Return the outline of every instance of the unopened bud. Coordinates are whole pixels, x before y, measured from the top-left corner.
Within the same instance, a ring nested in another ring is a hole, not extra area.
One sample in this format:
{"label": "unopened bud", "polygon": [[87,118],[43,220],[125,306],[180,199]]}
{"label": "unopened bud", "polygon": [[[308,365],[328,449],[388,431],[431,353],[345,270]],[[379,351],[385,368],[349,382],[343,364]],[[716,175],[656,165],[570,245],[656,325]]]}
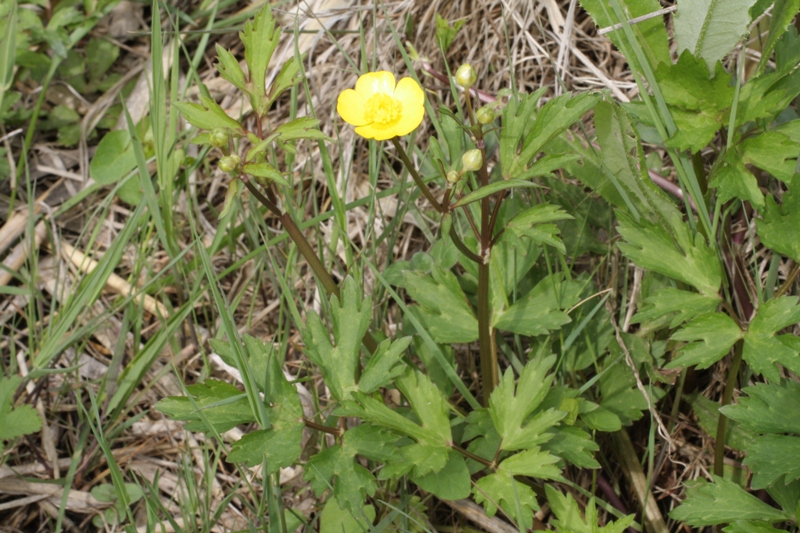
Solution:
{"label": "unopened bud", "polygon": [[481,124],[486,125],[490,124],[494,121],[495,117],[495,113],[493,108],[484,106],[480,108],[476,111],[476,115],[477,121]]}
{"label": "unopened bud", "polygon": [[463,167],[465,171],[476,171],[480,170],[483,164],[483,157],[482,152],[478,149],[473,149],[464,153],[462,157],[462,161]]}
{"label": "unopened bud", "polygon": [[222,128],[217,128],[212,131],[210,135],[210,145],[217,147],[222,147],[227,146],[228,142],[228,131]]}
{"label": "unopened bud", "polygon": [[451,170],[447,172],[446,178],[449,184],[454,184],[458,182],[460,178],[460,176],[458,172],[454,170]]}
{"label": "unopened bud", "polygon": [[232,155],[225,156],[220,159],[218,163],[218,168],[224,172],[231,172],[236,169],[239,164],[241,160],[239,156],[235,154],[230,154]]}
{"label": "unopened bud", "polygon": [[477,80],[477,74],[474,68],[468,63],[464,63],[456,70],[455,80],[458,85],[465,89],[471,88]]}

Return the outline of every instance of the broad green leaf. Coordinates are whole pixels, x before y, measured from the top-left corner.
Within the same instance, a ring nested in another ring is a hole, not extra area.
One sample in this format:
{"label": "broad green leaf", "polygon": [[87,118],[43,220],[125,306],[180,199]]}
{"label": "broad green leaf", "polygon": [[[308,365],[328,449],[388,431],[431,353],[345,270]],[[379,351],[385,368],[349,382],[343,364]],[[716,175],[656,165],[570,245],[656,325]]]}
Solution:
{"label": "broad green leaf", "polygon": [[108,40],[100,38],[91,38],[85,48],[86,57],[91,59],[87,65],[86,73],[90,82],[98,81],[105,74],[118,58],[120,49],[118,45]]}
{"label": "broad green leaf", "polygon": [[672,315],[672,319],[669,325],[670,328],[674,328],[687,321],[704,314],[713,312],[721,302],[721,297],[711,297],[670,287],[666,287],[653,295],[645,299],[645,303],[632,319],[633,324],[655,320],[666,315]]}
{"label": "broad green leaf", "polygon": [[351,393],[356,390],[356,375],[360,364],[359,359],[362,340],[369,326],[372,310],[372,302],[370,298],[363,298],[358,293],[355,281],[351,278],[347,278],[342,287],[341,293],[342,299],[332,296],[330,310],[332,315],[334,344],[331,343],[329,332],[315,312],[309,312],[303,336],[306,346],[306,353],[311,361],[321,368],[326,384],[335,398],[341,401],[349,398]]}
{"label": "broad green leaf", "polygon": [[563,253],[567,253],[563,243],[558,236],[559,228],[551,222],[573,219],[571,215],[562,210],[560,206],[544,203],[522,211],[512,218],[506,225],[504,236],[513,236],[517,239],[526,237],[541,245],[548,244],[560,250]]}
{"label": "broad green leaf", "polygon": [[[664,23],[661,17],[656,17],[631,26],[639,44],[645,52],[654,69],[660,63],[670,63],[671,59],[669,47],[669,42]],[[591,16],[598,27],[608,27],[621,22],[616,17],[610,3],[606,0],[580,0],[580,4]],[[629,19],[648,14],[661,9],[660,3],[656,0],[619,0],[619,4],[626,10]],[[627,41],[624,31],[620,30],[607,34],[619,50],[631,50],[631,44]],[[636,58],[632,55],[628,60],[638,65]],[[642,71],[641,66],[636,66],[637,70]]]}
{"label": "broad green leaf", "polygon": [[239,63],[231,52],[216,43],[216,50],[219,62],[216,67],[221,76],[232,84],[244,93],[249,93],[248,89],[246,77]]}
{"label": "broad green leaf", "polygon": [[4,441],[41,430],[42,421],[36,411],[32,406],[25,404],[15,407],[13,403],[13,397],[18,387],[23,381],[21,377],[12,375],[6,378],[0,375],[0,449]]}
{"label": "broad green leaf", "polygon": [[201,384],[186,386],[187,392],[192,398],[181,396],[174,396],[163,399],[156,404],[156,409],[175,420],[187,421],[186,430],[209,432],[213,430],[207,426],[206,421],[212,425],[215,432],[223,433],[238,425],[256,421],[246,396],[241,390],[225,382],[210,379]]}
{"label": "broad green leaf", "polygon": [[800,383],[793,381],[785,380],[780,383],[766,384],[760,384],[742,389],[748,395],[740,398],[737,404],[725,406],[719,410],[726,416],[740,423],[743,427],[759,433],[791,433],[800,434],[800,417],[795,415],[800,412]]}
{"label": "broad green leaf", "polygon": [[678,9],[674,16],[675,35],[679,54],[688,49],[694,56],[704,58],[710,70],[730,52],[736,44],[746,33],[751,20],[748,11],[755,4],[756,0],[681,0],[678,4]]}
{"label": "broad green leaf", "polygon": [[267,104],[266,73],[269,63],[280,38],[280,32],[273,17],[270,4],[266,3],[254,18],[245,22],[243,30],[240,34],[240,38],[245,48],[245,59],[248,66],[249,76],[248,83],[252,107],[258,116],[265,116],[269,108]]}
{"label": "broad green leaf", "polygon": [[410,403],[413,410],[419,418],[422,427],[436,435],[434,439],[423,439],[422,443],[436,446],[449,445],[452,441],[452,437],[449,419],[449,409],[446,398],[431,380],[424,373],[409,370],[402,376],[396,379],[396,385]]}
{"label": "broad green leaf", "polygon": [[[584,93],[576,95],[567,94],[551,99],[538,112],[529,131],[527,122],[522,124],[525,129],[521,149],[517,151],[517,142],[510,146],[503,146],[505,140],[506,144],[515,141],[501,134],[501,162],[504,180],[515,179],[520,176],[527,175],[528,167],[533,159],[542,149],[545,145],[581,119],[585,113],[595,106],[601,99],[600,95],[589,93]],[[504,153],[508,159],[502,162]],[[536,102],[539,96],[533,95]],[[504,125],[509,123],[504,120]]]}
{"label": "broad green leaf", "polygon": [[535,358],[524,367],[516,388],[514,382],[514,374],[511,368],[507,369],[496,389],[492,392],[489,402],[489,411],[494,425],[502,440],[502,449],[510,451],[531,448],[552,438],[552,433],[547,433],[548,429],[566,416],[566,412],[555,409],[546,409],[527,421],[528,416],[538,407],[549,391],[553,378],[553,374],[547,375],[555,360],[555,355],[544,358]]}
{"label": "broad green leaf", "polygon": [[593,457],[593,452],[599,451],[599,446],[588,433],[577,427],[562,426],[552,429],[554,435],[551,439],[541,445],[542,450],[547,451],[581,468],[597,469],[601,466]]}
{"label": "broad green leaf", "polygon": [[615,522],[611,522],[602,527],[599,526],[599,518],[594,498],[590,499],[585,511],[585,519],[577,503],[570,493],[563,494],[550,485],[545,485],[545,492],[552,511],[556,518],[550,521],[558,533],[623,533],[634,523],[635,515],[628,515]]}
{"label": "broad green leaf", "polygon": [[753,489],[760,489],[768,487],[775,483],[778,479],[785,475],[784,484],[800,478],[800,437],[783,435],[768,434],[757,438],[747,447],[747,456],[743,463],[750,468],[753,473],[751,484]]}
{"label": "broad green leaf", "polygon": [[[600,378],[600,389],[601,395],[600,406],[610,411],[619,417],[623,425],[629,425],[633,422],[640,419],[649,406],[647,400],[638,388],[632,370],[622,361],[612,367],[605,370]],[[651,391],[651,401],[656,402],[663,394],[663,390],[653,387]]]}
{"label": "broad green leaf", "polygon": [[798,155],[797,142],[780,132],[773,130],[749,137],[742,141],[739,147],[741,155],[741,162],[747,165],[753,165],[788,183],[791,179],[794,173]]}
{"label": "broad green leaf", "polygon": [[[520,97],[522,98],[512,97],[502,111],[502,119],[503,127],[500,131],[500,160],[504,177],[511,177],[509,172],[517,157],[520,145],[532,122],[532,118],[541,97],[547,90],[545,86],[532,93]],[[451,162],[453,156],[451,151]]]}
{"label": "broad green leaf", "polygon": [[507,472],[513,476],[517,475],[540,479],[556,479],[561,477],[561,470],[557,465],[559,458],[542,449],[538,446],[536,446],[513,455],[501,462],[497,470],[499,472]]}
{"label": "broad green leaf", "polygon": [[800,174],[796,174],[791,181],[790,190],[782,196],[782,205],[777,204],[771,195],[767,197],[766,205],[761,214],[762,218],[756,220],[757,231],[762,243],[769,248],[800,263],[800,241],[797,237],[797,229],[800,225]]}
{"label": "broad green leaf", "polygon": [[[793,55],[789,60],[794,61],[791,66],[787,66],[787,70],[772,72],[755,77],[742,86],[739,95],[734,127],[738,128],[749,122],[761,118],[771,118],[781,113],[800,92],[800,73],[792,70],[792,66],[796,65],[799,58]],[[796,32],[793,36],[788,33],[783,37],[796,37]]]}
{"label": "broad green leaf", "polygon": [[233,135],[243,136],[247,133],[241,124],[227,115],[223,109],[212,99],[203,95],[198,96],[202,104],[197,104],[186,102],[176,102],[172,105],[177,108],[189,123],[198,128],[206,130],[213,130],[217,128],[228,129]]}
{"label": "broad green leaf", "polygon": [[492,195],[498,192],[514,188],[539,188],[540,186],[531,182],[522,181],[521,179],[510,179],[506,180],[493,182],[474,191],[464,196],[452,205],[453,208],[457,208]]}
{"label": "broad green leaf", "polygon": [[371,505],[365,505],[361,507],[355,512],[341,508],[337,502],[337,498],[331,498],[326,503],[320,516],[320,533],[365,533],[369,531],[376,516],[375,508]]}
{"label": "broad green leaf", "polygon": [[506,515],[512,517],[517,523],[521,530],[527,531],[533,526],[533,514],[539,507],[535,494],[529,486],[514,479],[513,475],[506,471],[498,472],[482,478],[475,483],[474,494],[475,502],[484,506],[487,516],[492,517],[498,512],[497,504],[501,507]]}
{"label": "broad green leaf", "polygon": [[688,489],[688,495],[684,502],[670,513],[671,518],[678,521],[685,522],[690,526],[701,527],[732,522],[739,520],[760,520],[772,523],[787,520],[788,515],[774,508],[748,493],[737,484],[714,475],[714,482],[699,481],[697,486]]}
{"label": "broad green leaf", "polygon": [[445,466],[440,470],[423,475],[417,475],[415,470],[411,477],[412,481],[425,491],[432,493],[442,500],[456,500],[468,497],[471,490],[470,475],[463,457],[451,449]]}
{"label": "broad green leaf", "polygon": [[393,342],[389,339],[383,340],[368,362],[358,383],[359,390],[368,394],[390,384],[392,380],[403,372],[406,366],[402,359],[404,353],[412,341],[411,336],[398,339]]}
{"label": "broad green leaf", "polygon": [[410,271],[403,271],[404,284],[408,293],[419,305],[409,307],[426,327],[432,338],[438,343],[467,343],[477,340],[478,334],[477,320],[455,275],[437,265],[433,265],[430,276]]}
{"label": "broad green leaf", "polygon": [[397,435],[386,429],[367,423],[363,423],[348,430],[342,437],[342,449],[352,457],[359,455],[371,460],[385,462],[390,460],[396,454],[397,448],[393,445],[398,439]]}
{"label": "broad green leaf", "polygon": [[116,130],[106,134],[98,145],[89,167],[90,175],[98,184],[105,185],[116,183],[136,167],[136,160],[130,135],[127,130]]}
{"label": "broad green leaf", "polygon": [[784,296],[779,298],[770,300],[760,306],[756,315],[751,321],[744,335],[744,345],[743,358],[755,371],[763,375],[771,382],[776,382],[780,380],[779,370],[775,365],[779,363],[796,373],[800,372],[800,360],[797,349],[790,344],[781,342],[781,338],[774,335],[779,331],[800,322],[800,308],[797,297]]}
{"label": "broad green leaf", "polygon": [[750,202],[753,206],[760,207],[764,205],[764,195],[759,188],[757,179],[745,166],[739,158],[733,157],[725,157],[726,161],[714,174],[708,186],[717,189],[718,201],[724,203],[733,199],[737,199]]}
{"label": "broad green leaf", "polygon": [[243,463],[250,467],[254,467],[266,460],[269,474],[277,473],[280,468],[292,466],[298,458],[302,450],[301,443],[303,423],[273,429],[253,431],[244,435],[242,439],[233,444],[226,460],[231,463]]}
{"label": "broad green leaf", "polygon": [[668,364],[667,368],[686,367],[696,365],[699,369],[708,368],[727,354],[733,346],[742,336],[742,331],[733,319],[723,313],[710,313],[694,319],[672,336],[672,340],[691,341],[679,351],[678,357]]}
{"label": "broad green leaf", "polygon": [[572,321],[563,310],[571,307],[579,301],[582,288],[582,284],[576,281],[562,280],[562,274],[553,274],[544,278],[532,289],[508,308],[501,312],[495,313],[492,325],[498,329],[531,336],[547,334],[550,330],[554,330]]}
{"label": "broad green leaf", "polygon": [[[726,115],[725,111],[731,106],[735,90],[731,85],[731,77],[719,63],[711,78],[706,62],[685,51],[680,55],[677,63],[666,62],[659,65],[655,72],[661,92],[669,107],[678,128],[675,134],[666,144],[682,150],[689,149],[693,152],[699,151],[709,143],[723,124]],[[641,113],[642,118],[650,117],[650,113]]]}
{"label": "broad green leaf", "polygon": [[692,238],[689,227],[685,225],[676,231],[672,236],[662,224],[654,224],[642,219],[637,222],[624,212],[618,211],[619,225],[617,229],[626,242],[618,244],[619,249],[639,266],[665,275],[693,286],[704,296],[717,299],[722,279],[722,270],[718,256],[714,249],[708,246],[702,236],[698,233]]}

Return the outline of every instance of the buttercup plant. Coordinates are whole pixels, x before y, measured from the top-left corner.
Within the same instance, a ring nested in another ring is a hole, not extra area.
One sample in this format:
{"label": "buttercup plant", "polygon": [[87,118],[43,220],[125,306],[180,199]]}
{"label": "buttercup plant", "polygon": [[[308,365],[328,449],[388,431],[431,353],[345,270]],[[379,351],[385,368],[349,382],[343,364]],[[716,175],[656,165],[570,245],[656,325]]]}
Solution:
{"label": "buttercup plant", "polygon": [[[214,380],[187,387],[189,396],[164,399],[157,407],[172,418],[190,421],[190,428],[218,433],[245,422],[259,426],[232,445],[227,460],[251,466],[263,465],[265,474],[274,477],[280,468],[303,464],[306,479],[319,497],[327,497],[323,518],[348,512],[358,531],[387,516],[391,508],[375,506],[405,478],[441,499],[455,500],[472,496],[492,516],[499,511],[521,529],[530,529],[546,481],[564,480],[562,472],[568,463],[581,468],[599,468],[590,432],[619,430],[623,419],[574,388],[553,385],[556,358],[546,342],[529,355],[513,354],[516,367],[500,370],[497,339],[505,335],[543,336],[571,322],[568,312],[593,291],[588,279],[573,279],[561,272],[540,273],[533,267],[539,257],[566,251],[555,223],[572,217],[557,206],[535,202],[533,178],[547,176],[574,157],[568,154],[542,153],[545,146],[578,122],[601,98],[599,94],[564,95],[539,106],[544,91],[511,97],[502,104],[500,133],[493,127],[494,107],[475,112],[469,90],[462,93],[467,113],[463,119],[444,109],[439,120],[443,136],[431,138],[426,161],[433,170],[425,179],[400,141],[423,123],[425,92],[415,79],[383,71],[361,74],[354,87],[339,94],[336,109],[344,121],[369,142],[389,141],[434,215],[441,220],[438,258],[424,253],[418,266],[384,273],[390,284],[402,288],[414,302],[411,306],[395,299],[405,316],[404,336],[384,338],[382,326],[373,323],[372,298],[363,298],[353,276],[338,285],[281,201],[281,194],[293,186],[277,162],[267,159],[272,147],[289,149],[297,139],[327,142],[313,117],[301,117],[267,131],[265,116],[272,101],[303,79],[298,59],[290,59],[269,88],[262,82],[278,35],[268,4],[242,31],[248,75],[228,51],[218,48],[220,74],[249,96],[255,114],[256,132],[230,117],[212,100],[201,96],[201,104],[177,103],[186,120],[203,131],[194,142],[213,146],[223,154],[218,167],[233,175],[222,216],[234,207],[244,186],[283,226],[330,299],[330,329],[313,309],[297,320],[305,345],[302,351],[322,377],[329,395],[320,401],[319,412],[304,412],[296,387],[284,377],[281,360],[271,347],[251,337],[211,340],[212,349],[244,375],[245,396],[234,386]],[[477,342],[480,386],[462,381],[463,370],[454,362],[452,345]],[[305,461],[300,459],[305,429],[327,434],[331,439]],[[546,495],[557,517],[569,516],[576,502],[548,485]],[[460,66],[454,81],[466,89],[480,82],[472,65]],[[406,404],[398,409],[384,402],[382,391],[397,388]],[[597,531],[620,531],[632,523],[633,516],[624,516]],[[639,406],[626,422],[642,414]]]}

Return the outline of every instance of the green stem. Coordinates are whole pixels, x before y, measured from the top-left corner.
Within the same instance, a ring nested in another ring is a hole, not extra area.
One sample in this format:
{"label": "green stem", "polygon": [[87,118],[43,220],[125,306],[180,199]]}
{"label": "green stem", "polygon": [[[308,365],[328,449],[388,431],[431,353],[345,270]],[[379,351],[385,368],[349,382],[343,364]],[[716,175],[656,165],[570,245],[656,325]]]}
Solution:
{"label": "green stem", "polygon": [[773,298],[778,298],[787,292],[791,287],[800,272],[800,263],[796,263],[787,278],[783,284],[775,294]]}
{"label": "green stem", "polygon": [[[338,286],[302,232],[288,212],[283,212],[260,191],[250,180],[245,178],[243,182],[250,192],[265,206],[278,217],[284,228],[291,238],[328,294],[335,295],[337,299],[341,297]],[[368,331],[362,341],[364,345],[370,353],[375,353],[378,343]]]}
{"label": "green stem", "polygon": [[[738,340],[734,349],[734,355],[728,375],[725,389],[720,402],[720,408],[730,404],[738,376],[742,360],[743,346],[743,340]],[[714,473],[718,476],[722,476],[724,463],[727,425],[727,417],[720,412],[718,422],[715,449],[715,456]]]}
{"label": "green stem", "polygon": [[[478,304],[477,315],[479,330],[479,343],[482,389],[482,404],[487,406],[492,392],[499,381],[499,373],[496,346],[493,340],[491,324],[490,279],[490,266],[492,243],[493,223],[490,204],[491,196],[481,198],[480,251],[481,260],[478,264]],[[465,98],[471,123],[474,127],[476,146],[484,152],[483,132],[475,120],[469,91],[465,91]],[[486,165],[486,156],[483,152],[483,163],[478,173],[481,187],[486,187],[489,182],[489,176]]]}

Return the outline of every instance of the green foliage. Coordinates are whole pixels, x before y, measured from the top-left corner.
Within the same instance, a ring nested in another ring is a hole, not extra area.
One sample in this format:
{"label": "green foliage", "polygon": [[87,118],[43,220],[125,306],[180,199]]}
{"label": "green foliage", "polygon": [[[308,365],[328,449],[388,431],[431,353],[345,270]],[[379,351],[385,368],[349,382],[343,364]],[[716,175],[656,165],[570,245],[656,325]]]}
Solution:
{"label": "green foliage", "polygon": [[22,381],[22,377],[12,376],[6,377],[0,376],[0,446],[5,441],[41,430],[42,421],[34,408],[25,404],[14,407],[13,397]]}
{"label": "green foliage", "polygon": [[436,32],[436,39],[439,46],[445,53],[448,50],[455,39],[460,29],[466,21],[465,19],[457,20],[452,24],[451,24],[437,12],[435,16]]}
{"label": "green foliage", "polygon": [[557,532],[566,533],[621,533],[634,523],[634,515],[629,515],[617,521],[609,523],[604,527],[599,527],[598,513],[594,498],[590,500],[586,508],[584,518],[577,503],[570,493],[563,494],[550,486],[546,486],[545,491],[551,508],[557,519],[551,522]]}

